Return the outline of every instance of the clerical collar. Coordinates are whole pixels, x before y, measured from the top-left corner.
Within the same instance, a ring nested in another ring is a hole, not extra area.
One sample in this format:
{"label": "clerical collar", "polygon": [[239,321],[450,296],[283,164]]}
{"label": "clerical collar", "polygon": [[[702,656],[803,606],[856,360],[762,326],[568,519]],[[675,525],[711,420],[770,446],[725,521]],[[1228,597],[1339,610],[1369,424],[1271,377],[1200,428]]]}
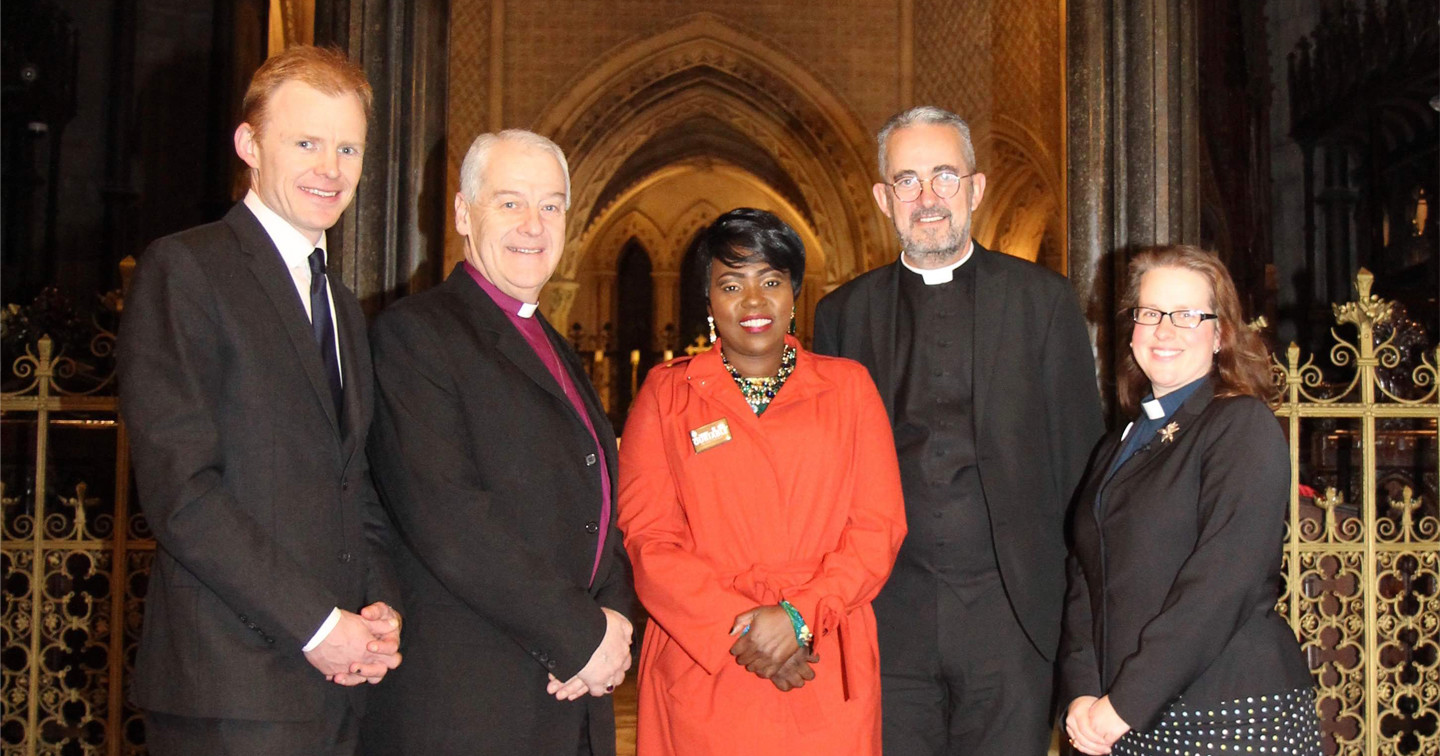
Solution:
{"label": "clerical collar", "polygon": [[935,269],[921,269],[910,264],[902,251],[900,261],[905,268],[921,276],[925,285],[935,285],[947,283],[953,280],[954,272],[973,256],[974,245],[972,240],[964,256],[955,262],[944,267]]}
{"label": "clerical collar", "polygon": [[1194,392],[1209,376],[1203,376],[1157,399],[1153,395],[1149,395],[1143,399],[1141,405],[1146,416],[1152,420],[1161,420],[1174,413]]}
{"label": "clerical collar", "polygon": [[1122,438],[1129,438],[1132,430],[1141,430],[1148,434],[1160,427],[1166,419],[1175,413],[1196,390],[1208,380],[1208,376],[1203,376],[1157,399],[1151,394],[1142,399],[1141,406],[1144,416],[1128,424],[1122,434]]}
{"label": "clerical collar", "polygon": [[531,318],[538,307],[538,303],[527,303],[505,293],[488,280],[481,272],[468,261],[464,261],[464,269],[472,278],[490,297],[498,307],[507,312],[512,312],[522,318]]}

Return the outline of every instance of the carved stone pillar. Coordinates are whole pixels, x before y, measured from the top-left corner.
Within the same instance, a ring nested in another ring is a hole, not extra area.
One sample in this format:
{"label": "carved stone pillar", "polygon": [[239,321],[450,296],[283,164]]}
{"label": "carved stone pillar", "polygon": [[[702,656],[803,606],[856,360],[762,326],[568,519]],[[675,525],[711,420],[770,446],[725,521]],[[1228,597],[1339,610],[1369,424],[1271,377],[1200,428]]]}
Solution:
{"label": "carved stone pillar", "polygon": [[1199,187],[1198,78],[1196,74],[1196,0],[1073,0],[1067,4],[1067,42],[1069,274],[1094,329],[1103,397],[1112,398],[1114,366],[1126,345],[1115,343],[1117,296],[1124,281],[1129,252],[1148,245],[1199,242]]}
{"label": "carved stone pillar", "polygon": [[449,219],[450,198],[446,196],[445,132],[448,55],[449,0],[315,0],[315,43],[338,45],[363,67],[375,92],[374,111],[367,136],[364,171],[352,207],[328,235],[331,246],[339,245],[342,278],[355,292],[371,315],[399,296],[424,289],[443,279],[445,228]]}
{"label": "carved stone pillar", "polygon": [[614,301],[617,275],[615,269],[595,271],[594,278],[596,287],[595,298],[596,306],[594,315],[593,332],[598,334],[604,327],[614,319],[616,309]]}
{"label": "carved stone pillar", "polygon": [[678,330],[680,316],[679,299],[679,270],[654,270],[651,275],[653,284],[654,302],[653,324],[654,332],[654,343],[662,349],[668,348],[673,349],[678,345],[664,343],[664,330],[668,324]]}

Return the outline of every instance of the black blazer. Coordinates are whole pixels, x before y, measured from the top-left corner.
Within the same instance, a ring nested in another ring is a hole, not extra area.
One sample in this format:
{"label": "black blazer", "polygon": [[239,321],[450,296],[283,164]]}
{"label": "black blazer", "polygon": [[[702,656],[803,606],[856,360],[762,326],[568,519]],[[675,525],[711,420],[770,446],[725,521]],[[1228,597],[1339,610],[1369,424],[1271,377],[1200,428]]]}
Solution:
{"label": "black blazer", "polygon": [[[991,520],[994,545],[1005,590],[1030,640],[1047,659],[1053,659],[1059,636],[1064,590],[1064,516],[1093,446],[1103,430],[1094,365],[1087,329],[1075,296],[1066,279],[1035,264],[984,249],[977,241],[969,265],[976,265],[974,412],[980,477]],[[868,368],[894,422],[896,390],[894,335],[900,276],[907,271],[897,262],[868,272],[822,299],[816,307],[814,351],[856,359]],[[906,590],[904,547],[886,591]],[[907,508],[907,519],[924,516]]]}
{"label": "black blazer", "polygon": [[303,658],[302,648],[334,607],[354,611],[377,599],[399,606],[398,588],[384,546],[392,531],[370,483],[364,441],[371,419],[373,378],[363,316],[353,293],[331,279],[344,379],[344,424],[338,420],[303,303],[277,249],[251,212],[239,203],[222,220],[155,241],[142,256],[125,307],[118,345],[119,388],[141,508],[158,542],[131,696],[141,708],[185,716],[300,721],[318,716],[328,681]]}
{"label": "black blazer", "polygon": [[[370,754],[575,754],[586,712],[595,754],[613,754],[615,741],[612,699],[589,697],[563,703],[546,694],[547,672],[568,680],[586,664],[605,633],[602,605],[632,617],[633,591],[628,562],[613,515],[617,465],[614,433],[572,348],[542,319],[541,323],[581,394],[602,447],[611,480],[612,518],[598,524],[602,480],[594,439],[524,337],[460,265],[441,286],[403,299],[381,314],[372,328],[379,398],[371,449],[377,485],[403,536],[396,558],[409,613],[404,636],[405,663],[382,683],[365,726],[363,745]],[[601,527],[607,544],[593,583],[589,583]]]}
{"label": "black blazer", "polygon": [[1120,431],[1110,434],[1100,446],[1072,519],[1073,546],[1061,662],[1065,704],[1080,695],[1109,695],[1118,715],[1137,730],[1149,729],[1179,696],[1197,707],[1313,685],[1292,629],[1276,613],[1290,467],[1287,447],[1274,413],[1252,397],[1215,398],[1209,382],[1199,387],[1173,415],[1171,441],[1157,433],[1107,481],[1103,480],[1122,444]]}

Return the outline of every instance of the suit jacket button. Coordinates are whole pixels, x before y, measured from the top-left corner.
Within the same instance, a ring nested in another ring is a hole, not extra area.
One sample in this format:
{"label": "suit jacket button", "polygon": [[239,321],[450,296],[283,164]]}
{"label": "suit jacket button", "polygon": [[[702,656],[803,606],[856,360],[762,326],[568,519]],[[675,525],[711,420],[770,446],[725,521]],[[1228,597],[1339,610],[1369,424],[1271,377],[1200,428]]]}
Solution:
{"label": "suit jacket button", "polygon": [[338,560],[342,563],[348,563],[352,561],[353,555],[348,551],[341,551],[338,556]]}
{"label": "suit jacket button", "polygon": [[264,638],[265,643],[268,645],[274,645],[275,641],[275,638],[267,635]]}
{"label": "suit jacket button", "polygon": [[545,663],[547,668],[552,670],[556,668],[558,664],[552,660]]}
{"label": "suit jacket button", "polygon": [[584,527],[586,532],[593,535],[598,533],[599,527],[597,521],[591,521],[586,523]]}
{"label": "suit jacket button", "polygon": [[587,466],[594,466],[597,461],[597,456],[592,453],[586,456],[585,460]]}
{"label": "suit jacket button", "polygon": [[349,487],[348,482],[346,482],[341,485],[342,492],[348,492]]}

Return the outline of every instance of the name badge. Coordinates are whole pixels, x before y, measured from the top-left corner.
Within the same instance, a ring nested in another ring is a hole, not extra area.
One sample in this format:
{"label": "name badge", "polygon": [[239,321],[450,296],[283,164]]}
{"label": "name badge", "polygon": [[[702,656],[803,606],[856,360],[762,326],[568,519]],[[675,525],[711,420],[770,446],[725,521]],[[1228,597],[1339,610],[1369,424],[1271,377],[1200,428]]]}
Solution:
{"label": "name badge", "polygon": [[727,420],[723,418],[691,430],[689,436],[697,454],[727,442],[732,439],[728,426]]}

